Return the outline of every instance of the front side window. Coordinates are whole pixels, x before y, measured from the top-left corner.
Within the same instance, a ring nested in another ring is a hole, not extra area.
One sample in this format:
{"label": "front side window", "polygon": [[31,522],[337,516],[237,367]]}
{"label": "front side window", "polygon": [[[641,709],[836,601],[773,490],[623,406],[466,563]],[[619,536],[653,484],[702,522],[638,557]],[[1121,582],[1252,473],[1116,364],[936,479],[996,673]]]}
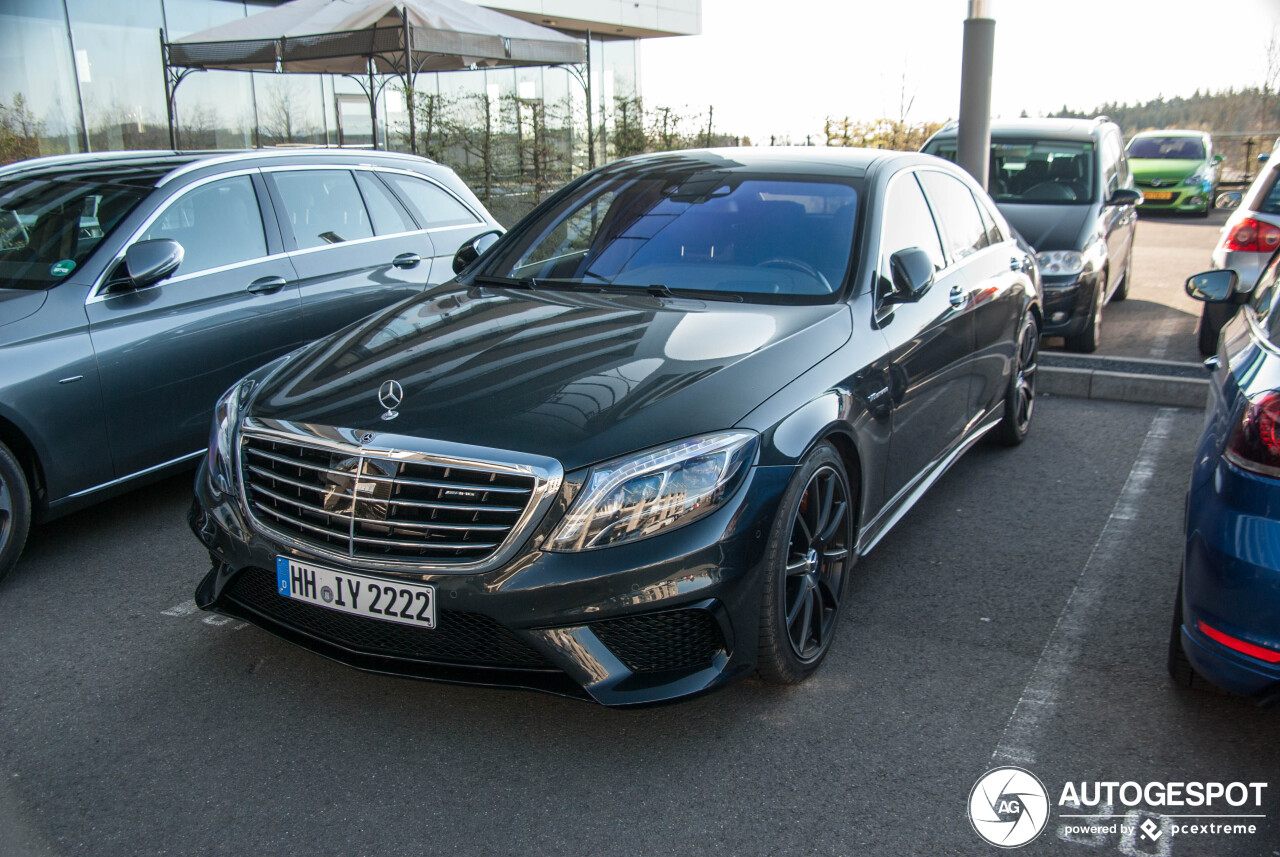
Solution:
{"label": "front side window", "polygon": [[308,249],[373,237],[374,233],[369,216],[352,174],[346,170],[298,170],[277,172],[272,174],[299,249]]}
{"label": "front side window", "polygon": [[1199,138],[1183,136],[1150,136],[1148,137],[1135,137],[1128,146],[1128,158],[1145,159],[1195,160],[1203,160],[1207,157],[1203,141]]}
{"label": "front side window", "polygon": [[880,248],[880,269],[885,278],[890,276],[889,260],[893,253],[910,248],[918,248],[927,252],[934,261],[935,270],[945,268],[945,260],[940,239],[929,207],[917,181],[911,174],[895,180],[888,191],[884,208]]}
{"label": "front side window", "polygon": [[983,221],[974,198],[968,187],[957,178],[937,171],[921,171],[919,177],[927,195],[943,236],[948,257],[954,261],[962,259],[987,246],[987,228]]}
{"label": "front side window", "polygon": [[527,237],[490,265],[484,273],[572,284],[721,292],[757,301],[804,302],[829,298],[839,290],[851,261],[858,197],[854,186],[836,181],[804,180],[783,176],[750,175],[696,168],[677,171],[625,171],[604,175],[584,185],[526,230]]}
{"label": "front side window", "polygon": [[17,178],[0,182],[0,288],[25,289],[44,289],[62,281],[84,262],[99,244],[150,191],[147,187],[61,178]]}
{"label": "front side window", "polygon": [[249,176],[234,176],[205,184],[186,193],[166,208],[144,233],[140,240],[173,239],[183,246],[183,261],[175,274],[185,275],[259,258],[266,255],[266,241],[256,193]]}

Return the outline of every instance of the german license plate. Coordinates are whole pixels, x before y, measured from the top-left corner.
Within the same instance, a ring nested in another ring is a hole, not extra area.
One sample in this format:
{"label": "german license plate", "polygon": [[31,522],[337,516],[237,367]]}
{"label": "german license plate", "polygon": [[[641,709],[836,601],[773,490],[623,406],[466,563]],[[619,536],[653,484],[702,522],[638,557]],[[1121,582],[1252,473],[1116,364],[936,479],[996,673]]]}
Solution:
{"label": "german license plate", "polygon": [[1142,192],[1145,201],[1167,201],[1173,198],[1173,193],[1169,191],[1148,191],[1144,190]]}
{"label": "german license plate", "polygon": [[430,585],[400,582],[337,571],[278,557],[277,562],[277,593],[281,596],[356,615],[434,630],[436,623],[435,587]]}

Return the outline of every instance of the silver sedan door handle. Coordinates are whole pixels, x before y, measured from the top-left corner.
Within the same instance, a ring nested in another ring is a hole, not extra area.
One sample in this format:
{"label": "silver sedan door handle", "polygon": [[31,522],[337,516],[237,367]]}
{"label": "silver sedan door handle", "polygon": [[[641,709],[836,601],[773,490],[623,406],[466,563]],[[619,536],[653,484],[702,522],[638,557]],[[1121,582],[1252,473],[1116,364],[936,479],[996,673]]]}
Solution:
{"label": "silver sedan door handle", "polygon": [[398,268],[407,269],[415,267],[421,262],[421,258],[418,254],[409,252],[398,255],[392,260],[392,265]]}
{"label": "silver sedan door handle", "polygon": [[953,307],[958,308],[962,307],[969,302],[969,294],[965,289],[958,285],[952,287],[949,294],[950,303]]}

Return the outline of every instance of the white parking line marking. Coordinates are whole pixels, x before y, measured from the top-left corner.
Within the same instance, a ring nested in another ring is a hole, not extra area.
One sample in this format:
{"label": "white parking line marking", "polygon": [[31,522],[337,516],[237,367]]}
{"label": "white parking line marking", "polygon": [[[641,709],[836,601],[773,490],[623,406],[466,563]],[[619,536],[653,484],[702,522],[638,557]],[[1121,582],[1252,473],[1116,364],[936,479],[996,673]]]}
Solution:
{"label": "white parking line marking", "polygon": [[178,617],[188,616],[197,612],[199,608],[193,600],[189,600],[161,612],[164,615]]}
{"label": "white parking line marking", "polygon": [[1173,433],[1176,410],[1162,407],[1156,414],[1123,488],[1067,601],[992,755],[992,763],[1030,765],[1036,762],[1035,745],[1041,722],[1055,711],[1070,670],[1079,657],[1084,635],[1097,611],[1111,574],[1119,568],[1114,560],[1134,530],[1141,498],[1147,490],[1156,471],[1157,460]]}
{"label": "white parking line marking", "polygon": [[1173,317],[1168,317],[1161,323],[1150,340],[1150,355],[1156,359],[1165,359],[1167,355],[1177,324],[1177,319]]}

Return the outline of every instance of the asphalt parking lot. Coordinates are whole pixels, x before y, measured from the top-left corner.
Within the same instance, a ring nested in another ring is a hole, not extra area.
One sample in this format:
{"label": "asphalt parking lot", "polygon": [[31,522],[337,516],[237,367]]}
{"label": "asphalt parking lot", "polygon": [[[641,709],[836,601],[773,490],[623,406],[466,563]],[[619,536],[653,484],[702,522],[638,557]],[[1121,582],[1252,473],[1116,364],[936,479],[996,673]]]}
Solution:
{"label": "asphalt parking lot", "polygon": [[[534,693],[473,689],[364,675],[289,646],[252,627],[192,610],[191,594],[208,561],[185,525],[190,477],[179,477],[34,530],[25,556],[0,589],[0,855],[377,855],[994,854],[965,817],[970,790],[988,768],[1016,763],[1041,778],[1055,807],[1045,832],[1022,851],[1028,854],[1278,855],[1280,850],[1275,714],[1238,699],[1184,691],[1169,684],[1164,661],[1180,546],[1183,493],[1203,415],[1198,410],[1042,396],[1030,438],[1014,451],[983,444],[966,456],[859,566],[834,650],[812,682],[790,690],[744,681],[716,694],[668,707],[624,713]],[[1112,806],[1116,832],[1070,833],[1075,809],[1056,806],[1065,783],[1106,782],[1268,782],[1254,833],[1226,836],[1175,834],[1184,810]],[[1178,248],[1177,230],[1203,224],[1142,222],[1132,305],[1185,322],[1163,296],[1204,265],[1166,275],[1157,234]],[[1163,359],[1181,359],[1179,330],[1171,330]],[[1108,338],[1123,324],[1112,306]]]}

